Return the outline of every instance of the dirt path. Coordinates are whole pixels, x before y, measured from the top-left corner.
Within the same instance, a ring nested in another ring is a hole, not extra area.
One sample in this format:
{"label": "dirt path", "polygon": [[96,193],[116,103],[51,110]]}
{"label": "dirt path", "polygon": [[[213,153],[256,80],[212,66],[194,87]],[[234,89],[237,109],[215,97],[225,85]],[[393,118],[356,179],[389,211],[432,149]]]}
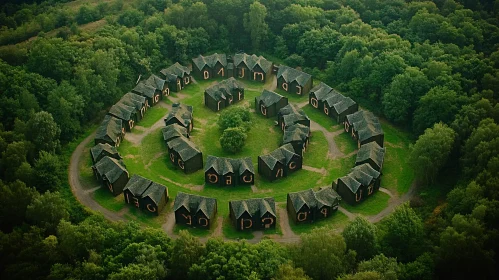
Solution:
{"label": "dirt path", "polygon": [[[140,145],[141,141],[148,135],[153,132],[157,129],[162,127],[165,125],[163,116],[151,126],[152,127],[147,128],[140,126],[140,121],[138,124],[134,129],[137,129],[144,132],[139,134],[137,133],[130,133],[130,132],[125,134],[125,139],[131,142],[134,146]],[[163,102],[161,102],[155,106],[160,106],[169,110],[167,111],[171,111],[171,105]]]}
{"label": "dirt path", "polygon": [[288,212],[284,208],[278,207],[279,223],[281,228],[282,234],[282,239],[288,240],[291,239],[299,239],[299,236],[294,233],[291,228],[289,222]]}
{"label": "dirt path", "polygon": [[340,130],[333,132],[328,131],[328,130],[321,126],[317,123],[311,120],[310,122],[310,126],[312,131],[321,131],[324,135],[325,136],[328,143],[329,152],[328,155],[331,159],[339,158],[344,156],[344,155],[339,149],[336,144],[333,138],[342,133],[342,130]]}
{"label": "dirt path", "polygon": [[378,222],[388,215],[393,212],[396,207],[408,201],[416,194],[417,186],[416,181],[414,181],[411,185],[410,189],[403,195],[400,197],[393,196],[390,200],[388,206],[379,213],[376,215],[367,217],[368,220],[373,223],[377,223]]}

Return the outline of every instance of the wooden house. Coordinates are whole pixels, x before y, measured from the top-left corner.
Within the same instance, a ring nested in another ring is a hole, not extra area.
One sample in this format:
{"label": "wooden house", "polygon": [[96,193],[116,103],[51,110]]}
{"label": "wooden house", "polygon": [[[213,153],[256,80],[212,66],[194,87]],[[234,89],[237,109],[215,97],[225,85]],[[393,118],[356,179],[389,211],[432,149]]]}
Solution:
{"label": "wooden house", "polygon": [[284,131],[288,127],[295,124],[300,124],[305,126],[310,127],[310,119],[303,110],[293,105],[289,104],[284,107],[280,109],[277,116],[278,122],[279,127]]}
{"label": "wooden house", "polygon": [[326,187],[315,191],[312,189],[287,194],[287,211],[289,216],[296,224],[307,223],[311,223],[329,217],[338,209],[341,198],[337,192],[330,187]]}
{"label": "wooden house", "polygon": [[252,199],[233,201],[229,201],[230,219],[238,231],[252,230],[256,230],[275,229],[277,221],[275,203],[274,198],[255,198],[257,199]]}
{"label": "wooden house", "polygon": [[127,93],[121,98],[119,102],[126,105],[131,107],[135,107],[138,112],[137,116],[137,120],[139,121],[144,117],[145,113],[149,107],[149,102],[147,98],[143,96],[139,95],[135,93],[130,92],[128,93]]}
{"label": "wooden house", "polygon": [[94,164],[101,160],[104,156],[106,156],[120,160],[122,159],[117,150],[116,147],[110,145],[106,143],[106,144],[99,143],[90,149],[90,153],[93,165]]}
{"label": "wooden house", "polygon": [[263,56],[249,55],[245,53],[241,53],[234,55],[234,65],[235,71],[234,76],[240,79],[252,80],[257,81],[264,83],[269,79],[272,73],[273,63],[264,58]]}
{"label": "wooden house", "polygon": [[310,134],[310,128],[301,124],[295,124],[287,127],[286,128],[283,135],[282,145],[291,144],[293,148],[295,153],[303,156],[303,154],[306,150],[308,146],[309,142]]}
{"label": "wooden house", "polygon": [[[166,80],[161,78],[156,75],[152,74],[148,79],[144,81],[145,83],[146,84],[153,87],[158,91],[160,92],[161,96],[168,96],[170,95],[170,91],[169,86]],[[162,99],[162,98],[163,97],[159,98]]]}
{"label": "wooden house", "polygon": [[349,97],[346,97],[339,93],[333,90],[333,94],[324,100],[323,107],[324,112],[327,114],[339,124],[342,124],[345,120],[347,115],[354,113],[358,111],[358,104],[353,100]]}
{"label": "wooden house", "polygon": [[200,55],[197,57],[192,59],[192,74],[196,80],[206,80],[214,78],[222,78],[227,77],[227,58],[225,54],[220,54],[216,53],[208,56],[204,56]]}
{"label": "wooden house", "polygon": [[325,114],[329,116],[329,112],[324,110],[323,104],[325,99],[329,96],[333,89],[325,83],[321,82],[321,83],[310,90],[309,95],[309,104],[313,107],[319,110],[324,111]]}
{"label": "wooden house", "polygon": [[169,198],[168,194],[168,190],[166,186],[156,183],[150,180],[138,175],[133,175],[128,182],[123,190],[124,197],[126,204],[132,204],[136,207],[144,211],[147,211],[156,215],[158,215],[163,210],[167,203]]}
{"label": "wooden house", "polygon": [[184,137],[178,137],[171,140],[167,143],[168,148],[168,152],[170,160],[174,166],[178,167],[186,173],[191,173],[203,168],[203,159],[201,151],[188,139]]}
{"label": "wooden house", "polygon": [[118,147],[120,144],[125,134],[125,125],[122,120],[114,117],[110,115],[106,115],[97,130],[94,140],[94,145],[101,144],[108,144],[112,146]]}
{"label": "wooden house", "polygon": [[169,91],[177,92],[181,91],[184,87],[191,83],[191,74],[190,69],[186,67],[181,65],[177,61],[176,63],[167,68],[160,71],[163,77],[168,84]]}
{"label": "wooden house", "polygon": [[379,172],[381,172],[384,160],[386,149],[381,147],[374,141],[361,145],[361,146],[357,154],[355,165],[361,165],[367,163],[374,169]]}
{"label": "wooden house", "polygon": [[171,140],[176,139],[174,138],[182,137],[189,138],[189,133],[188,133],[186,128],[177,124],[178,123],[175,123],[162,128],[163,140],[167,143]]}
{"label": "wooden house", "polygon": [[255,112],[264,116],[268,118],[276,116],[280,109],[288,105],[288,99],[272,91],[264,90],[261,95],[255,98]]}
{"label": "wooden house", "polygon": [[370,142],[376,142],[380,147],[384,147],[384,133],[380,123],[377,117],[372,113],[367,111],[362,110],[355,113],[346,116],[344,124],[344,128],[346,132],[350,133],[353,139],[357,141],[359,149],[363,145]]}
{"label": "wooden house", "polygon": [[174,202],[174,206],[173,210],[175,214],[175,218],[176,224],[180,224],[192,227],[197,227],[202,228],[209,229],[214,219],[217,212],[217,200],[213,198],[206,197],[188,194],[182,192],[178,192]]}
{"label": "wooden house", "polygon": [[189,135],[193,128],[193,107],[191,106],[178,103],[174,103],[172,106],[172,109],[168,115],[164,120],[166,126],[173,124],[177,124],[187,129],[187,132]]}
{"label": "wooden house", "polygon": [[243,85],[233,78],[229,78],[211,86],[206,89],[204,93],[204,102],[206,106],[215,112],[227,107],[244,99],[244,89]]}
{"label": "wooden house", "polygon": [[275,180],[280,178],[285,177],[298,170],[302,169],[302,156],[294,152],[294,148],[291,144],[287,144],[278,148],[269,154],[260,156],[258,158],[258,172],[262,177],[266,178],[271,182]]}
{"label": "wooden house", "polygon": [[205,183],[214,185],[223,186],[248,185],[254,185],[254,176],[255,176],[253,164],[250,157],[235,159],[217,157],[209,155],[207,158],[205,169]]}
{"label": "wooden house", "polygon": [[138,112],[136,108],[131,106],[126,105],[120,102],[118,102],[110,108],[108,114],[112,116],[122,120],[125,125],[126,132],[127,131],[131,131],[135,124],[138,120]]}
{"label": "wooden house", "polygon": [[115,196],[121,193],[126,185],[129,179],[129,174],[123,162],[120,160],[106,156],[105,156],[92,166],[92,168],[95,176],[98,182],[100,182],[104,187],[108,188],[111,193]]}
{"label": "wooden house", "polygon": [[372,168],[368,163],[356,166],[352,169],[348,175],[338,178],[337,182],[333,182],[333,187],[341,196],[343,200],[350,204],[355,204],[360,202],[370,196],[379,189],[380,185],[381,173]]}
{"label": "wooden house", "polygon": [[277,88],[281,89],[287,92],[292,94],[303,95],[308,94],[312,87],[313,81],[312,76],[306,73],[287,66],[281,65],[277,72]]}
{"label": "wooden house", "polygon": [[161,99],[162,101],[162,92],[154,87],[148,84],[144,81],[140,81],[135,87],[132,91],[133,92],[145,97],[148,101],[148,105],[149,103],[151,107],[157,104]]}

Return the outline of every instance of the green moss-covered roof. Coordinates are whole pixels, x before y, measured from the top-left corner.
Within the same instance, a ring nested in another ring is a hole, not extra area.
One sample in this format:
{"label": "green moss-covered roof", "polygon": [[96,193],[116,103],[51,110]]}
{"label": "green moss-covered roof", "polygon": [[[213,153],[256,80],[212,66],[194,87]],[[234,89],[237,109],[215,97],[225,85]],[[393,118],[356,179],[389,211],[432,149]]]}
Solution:
{"label": "green moss-covered roof", "polygon": [[329,96],[333,89],[325,83],[322,82],[318,85],[314,87],[313,87],[309,93],[310,94],[314,94],[318,101],[319,100],[324,100]]}
{"label": "green moss-covered roof", "polygon": [[146,97],[153,98],[154,98],[155,92],[156,92],[156,88],[152,86],[147,84],[143,81],[142,81],[138,83],[133,90],[135,92]]}
{"label": "green moss-covered roof", "polygon": [[305,204],[309,209],[317,207],[319,209],[325,206],[332,207],[338,205],[341,200],[339,194],[330,187],[325,187],[327,188],[322,188],[317,191],[315,191],[312,189],[291,193],[288,194],[291,201],[295,210],[300,210]]}
{"label": "green moss-covered roof", "polygon": [[352,106],[356,104],[356,102],[349,97],[344,97],[342,100],[334,104],[333,106],[337,113],[340,114],[346,111],[347,110]]}
{"label": "green moss-covered roof", "polygon": [[97,159],[101,154],[105,152],[110,155],[116,156],[120,158],[119,154],[116,148],[115,147],[108,144],[104,144],[100,143],[90,149],[91,154],[93,159]]}
{"label": "green moss-covered roof", "polygon": [[212,168],[218,173],[216,174],[225,175],[229,173],[232,173],[240,175],[244,173],[245,171],[249,171],[254,174],[254,167],[250,157],[236,159],[217,157],[209,155],[206,162],[205,168],[205,172]]}
{"label": "green moss-covered roof", "polygon": [[178,103],[174,103],[172,106],[172,109],[165,120],[165,123],[168,123],[171,119],[175,118],[176,119],[181,123],[183,123],[185,127],[188,127],[192,121],[192,119],[193,107],[191,106]]}
{"label": "green moss-covered roof", "polygon": [[146,80],[145,79],[145,84],[146,84],[156,89],[157,90],[162,91],[166,82],[165,80],[153,74]]}
{"label": "green moss-covered roof", "polygon": [[178,192],[174,202],[174,211],[176,211],[182,207],[184,207],[191,213],[196,213],[200,211],[207,217],[211,217],[215,214],[216,208],[216,204],[217,202],[215,198],[211,198],[207,197],[188,194],[182,192]]}
{"label": "green moss-covered roof", "polygon": [[207,66],[210,68],[214,68],[217,63],[219,63],[224,67],[228,66],[227,65],[227,58],[225,54],[220,54],[216,53],[211,55],[205,56],[200,55],[197,57],[192,59],[193,62],[196,66],[200,70]]}
{"label": "green moss-covered roof", "polygon": [[383,166],[384,157],[385,153],[385,148],[380,147],[375,141],[361,145],[361,146],[357,154],[356,160],[356,164],[370,159],[378,166],[381,167]]}
{"label": "green moss-covered roof", "polygon": [[259,198],[243,200],[231,201],[230,202],[231,209],[234,214],[236,219],[239,219],[244,213],[248,213],[252,217],[261,217],[268,213],[275,217],[276,217],[275,203],[274,198]]}
{"label": "green moss-covered roof", "polygon": [[340,178],[345,184],[353,193],[357,192],[360,186],[368,186],[374,180],[379,178],[380,174],[381,173],[373,169],[368,163],[364,163],[366,164],[358,165],[351,169],[349,173],[345,176]]}
{"label": "green moss-covered roof", "polygon": [[145,105],[146,101],[146,98],[143,96],[130,92],[128,93],[127,93],[121,98],[119,102],[128,106],[135,107],[138,111],[142,109]]}
{"label": "green moss-covered roof", "polygon": [[189,141],[190,140],[184,137],[179,137],[173,139],[167,143],[169,149],[171,149],[177,152],[182,160],[184,162],[190,159],[199,154],[201,154],[201,151],[197,149],[197,148],[193,142]]}
{"label": "green moss-covered roof", "polygon": [[224,80],[209,87],[205,90],[205,93],[212,97],[214,100],[218,101],[222,99],[225,99],[230,96],[239,91],[244,90],[244,86],[234,78],[232,76],[231,78]]}
{"label": "green moss-covered roof", "polygon": [[280,109],[278,115],[282,116],[285,126],[288,126],[299,122],[304,121],[310,122],[310,120],[306,113],[301,109],[293,105],[289,104],[284,107]]}
{"label": "green moss-covered roof", "polygon": [[130,120],[133,114],[137,113],[137,109],[134,107],[126,105],[120,102],[118,102],[110,108],[109,113],[110,114],[116,117],[126,121]]}
{"label": "green moss-covered roof", "polygon": [[166,197],[168,194],[167,187],[161,184],[152,181],[139,175],[133,175],[128,182],[124,189],[130,191],[133,196],[142,198],[149,197],[158,205],[164,195]]}
{"label": "green moss-covered roof", "polygon": [[306,126],[299,124],[296,124],[286,127],[283,136],[283,144],[291,143],[292,142],[299,141],[303,143],[306,142],[309,137],[310,133],[310,128]]}
{"label": "green moss-covered roof", "polygon": [[256,97],[256,100],[257,104],[260,103],[261,100],[266,108],[278,102],[285,97],[272,91],[264,90],[263,91],[261,95]]}
{"label": "green moss-covered roof", "polygon": [[380,123],[377,117],[372,113],[367,111],[362,110],[352,114],[346,116],[348,122],[358,134],[358,137],[361,142],[365,140],[375,136],[384,135],[384,133]]}
{"label": "green moss-covered roof", "polygon": [[175,123],[162,128],[162,132],[164,141],[168,142],[173,139],[179,137],[184,137],[188,138],[190,136],[189,135],[186,128]]}
{"label": "green moss-covered roof", "polygon": [[172,81],[175,81],[177,77],[180,78],[184,78],[182,77],[190,75],[190,71],[187,67],[180,65],[177,61],[176,63],[165,69],[163,69],[159,72],[163,75],[169,80],[171,80],[173,77],[171,75],[175,76],[175,79]]}
{"label": "green moss-covered roof", "polygon": [[107,179],[111,184],[115,182],[124,173],[128,173],[124,164],[121,160],[119,160],[106,156],[94,165],[94,167],[100,176]]}
{"label": "green moss-covered roof", "polygon": [[277,162],[279,162],[284,165],[287,165],[291,159],[295,156],[296,156],[300,157],[301,156],[295,153],[292,145],[290,144],[285,144],[270,153],[269,154],[260,156],[260,157],[264,163],[272,169],[274,168]]}
{"label": "green moss-covered roof", "polygon": [[163,196],[168,197],[168,192],[167,187],[161,184],[154,182],[151,183],[151,184],[142,195],[143,198],[148,197],[150,197],[156,204],[157,205],[159,204]]}
{"label": "green moss-covered roof", "polygon": [[96,133],[95,139],[97,140],[101,140],[110,141],[116,144],[116,140],[122,135],[122,120],[117,118],[110,115],[106,115],[97,130]]}
{"label": "green moss-covered roof", "polygon": [[272,62],[269,61],[262,56],[256,56],[255,54],[251,55],[249,55],[245,53],[241,53],[234,55],[234,65],[238,66],[242,63],[244,63],[248,69],[254,70],[256,66],[260,67],[263,71],[265,73],[270,73],[272,69]]}
{"label": "green moss-covered roof", "polygon": [[309,74],[295,69],[287,66],[281,65],[278,70],[277,74],[277,78],[278,78],[282,77],[288,84],[294,82],[292,81],[296,81],[300,86],[305,86],[312,78],[313,77]]}

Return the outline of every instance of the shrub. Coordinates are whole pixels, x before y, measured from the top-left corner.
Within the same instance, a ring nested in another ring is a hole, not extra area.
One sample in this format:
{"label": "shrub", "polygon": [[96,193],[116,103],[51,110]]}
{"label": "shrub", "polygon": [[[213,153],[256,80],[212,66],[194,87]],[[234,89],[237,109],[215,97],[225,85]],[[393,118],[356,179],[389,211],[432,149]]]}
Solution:
{"label": "shrub", "polygon": [[224,130],[223,134],[220,138],[220,143],[223,149],[231,152],[232,153],[236,153],[242,149],[245,143],[247,136],[245,132],[242,128],[238,127],[232,127]]}

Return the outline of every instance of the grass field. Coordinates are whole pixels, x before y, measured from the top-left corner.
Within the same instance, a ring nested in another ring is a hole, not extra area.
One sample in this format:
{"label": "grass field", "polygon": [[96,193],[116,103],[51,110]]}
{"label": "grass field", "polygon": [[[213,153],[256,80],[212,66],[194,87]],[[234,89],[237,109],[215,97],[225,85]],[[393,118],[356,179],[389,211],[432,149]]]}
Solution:
{"label": "grass field", "polygon": [[294,222],[290,220],[290,226],[294,233],[299,234],[306,233],[310,233],[314,228],[328,227],[332,229],[340,229],[346,226],[349,220],[347,216],[339,211],[336,211],[332,216],[314,223],[299,224],[295,224]]}
{"label": "grass field", "polygon": [[167,116],[168,109],[159,106],[155,106],[150,108],[149,108],[145,114],[143,119],[138,123],[138,125],[143,127],[148,128],[150,127],[159,120]]}

